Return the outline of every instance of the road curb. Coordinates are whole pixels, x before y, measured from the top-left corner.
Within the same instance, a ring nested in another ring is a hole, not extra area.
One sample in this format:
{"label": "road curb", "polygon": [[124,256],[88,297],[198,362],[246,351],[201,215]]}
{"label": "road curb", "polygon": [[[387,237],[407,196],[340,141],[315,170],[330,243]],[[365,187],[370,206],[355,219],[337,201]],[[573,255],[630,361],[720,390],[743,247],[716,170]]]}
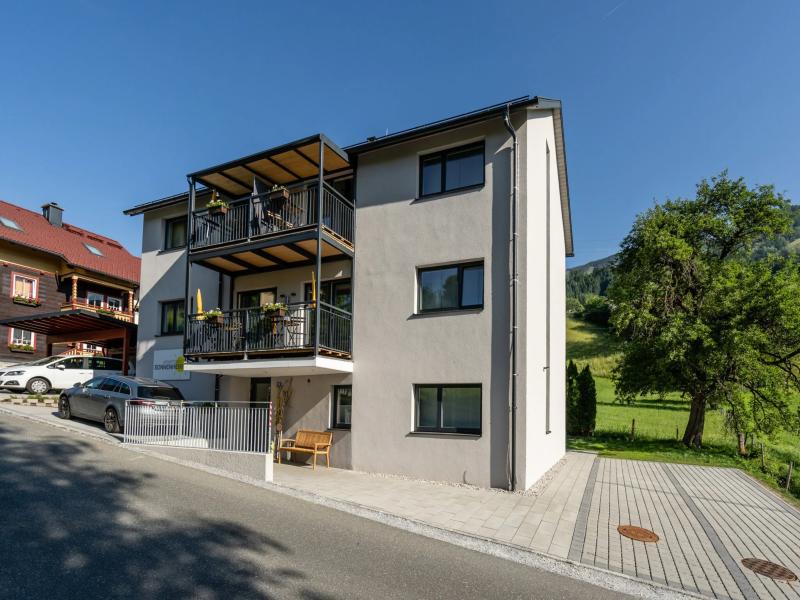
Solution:
{"label": "road curb", "polygon": [[160,453],[154,450],[131,446],[108,439],[107,435],[84,431],[37,416],[21,413],[0,405],[0,413],[6,414],[93,439],[118,448],[264,489],[333,509],[412,533],[478,552],[540,569],[555,574],[583,581],[618,593],[653,599],[708,598],[701,595],[673,588],[657,583],[645,582],[625,574],[614,572],[539,552],[509,543],[503,543],[476,535],[442,528],[352,502],[330,498],[277,483],[261,481]]}

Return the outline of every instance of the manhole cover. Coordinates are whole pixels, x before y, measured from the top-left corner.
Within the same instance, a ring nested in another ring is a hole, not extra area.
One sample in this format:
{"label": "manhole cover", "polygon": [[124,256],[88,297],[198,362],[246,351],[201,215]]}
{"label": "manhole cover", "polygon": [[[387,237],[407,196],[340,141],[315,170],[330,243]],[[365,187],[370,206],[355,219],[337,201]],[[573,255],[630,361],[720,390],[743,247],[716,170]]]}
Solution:
{"label": "manhole cover", "polygon": [[620,534],[635,541],[648,542],[658,542],[659,538],[657,534],[652,531],[633,525],[619,525],[617,529]]}
{"label": "manhole cover", "polygon": [[764,576],[777,580],[790,582],[797,581],[798,577],[790,570],[780,565],[763,559],[751,558],[745,558],[741,561],[744,566],[758,574]]}

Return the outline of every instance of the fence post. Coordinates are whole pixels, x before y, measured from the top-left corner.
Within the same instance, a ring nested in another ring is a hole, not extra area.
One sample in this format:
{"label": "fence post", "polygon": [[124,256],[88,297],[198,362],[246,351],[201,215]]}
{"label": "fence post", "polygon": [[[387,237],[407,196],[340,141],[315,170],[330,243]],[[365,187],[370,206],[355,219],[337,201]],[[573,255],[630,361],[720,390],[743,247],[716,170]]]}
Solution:
{"label": "fence post", "polygon": [[761,467],[762,471],[765,471],[765,467],[764,448],[764,443],[762,442],[760,443],[761,463]]}
{"label": "fence post", "polygon": [[636,418],[632,419],[631,429],[630,440],[633,441],[634,441],[635,437],[635,419]]}
{"label": "fence post", "polygon": [[786,484],[786,491],[789,491],[793,470],[793,461],[789,461],[789,466]]}

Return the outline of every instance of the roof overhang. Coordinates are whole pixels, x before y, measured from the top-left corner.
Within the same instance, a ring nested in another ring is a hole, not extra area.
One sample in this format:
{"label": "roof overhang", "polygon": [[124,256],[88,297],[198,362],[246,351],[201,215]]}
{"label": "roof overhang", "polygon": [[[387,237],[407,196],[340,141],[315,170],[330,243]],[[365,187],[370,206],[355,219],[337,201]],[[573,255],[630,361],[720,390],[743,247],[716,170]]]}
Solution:
{"label": "roof overhang", "polygon": [[307,357],[267,359],[257,359],[230,361],[186,362],[184,366],[184,371],[242,377],[272,377],[337,374],[347,374],[353,372],[353,361],[321,356],[309,356]]}
{"label": "roof overhang", "polygon": [[347,154],[322,133],[305,138],[189,174],[188,178],[234,198],[252,193],[255,178],[268,186],[279,185],[289,185],[319,177],[321,153],[323,163],[322,168],[325,176],[350,170],[351,165]]}
{"label": "roof overhang", "polygon": [[97,314],[89,310],[73,309],[27,316],[16,317],[0,320],[0,324],[29,331],[48,336],[48,343],[59,343],[80,342],[91,343],[101,346],[119,346],[118,342],[127,336],[132,343],[136,338],[137,324],[119,320],[113,317]]}

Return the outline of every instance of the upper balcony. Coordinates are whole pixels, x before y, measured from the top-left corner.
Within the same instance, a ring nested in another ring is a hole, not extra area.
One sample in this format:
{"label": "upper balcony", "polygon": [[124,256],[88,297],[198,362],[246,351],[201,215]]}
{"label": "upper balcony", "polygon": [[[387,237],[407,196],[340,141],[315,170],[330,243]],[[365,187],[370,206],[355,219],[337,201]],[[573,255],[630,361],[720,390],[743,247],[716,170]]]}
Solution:
{"label": "upper balcony", "polygon": [[[302,265],[316,260],[318,250],[327,261],[354,255],[354,204],[348,197],[352,184],[353,171],[346,154],[322,134],[314,136],[194,173],[189,175],[191,212],[189,242],[190,260],[229,274],[237,275],[245,272]],[[197,206],[196,183],[216,192],[223,202],[222,206]]]}

